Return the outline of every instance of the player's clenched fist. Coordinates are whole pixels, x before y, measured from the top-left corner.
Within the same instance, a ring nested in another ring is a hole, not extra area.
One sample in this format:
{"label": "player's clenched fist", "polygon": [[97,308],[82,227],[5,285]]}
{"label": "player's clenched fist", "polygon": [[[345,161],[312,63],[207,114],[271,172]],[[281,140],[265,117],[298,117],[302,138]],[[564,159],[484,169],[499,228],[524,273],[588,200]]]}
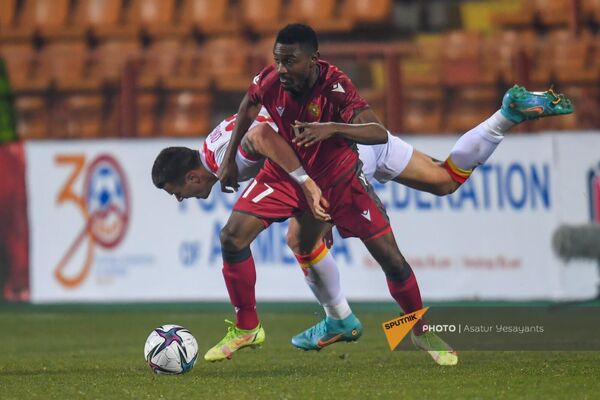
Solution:
{"label": "player's clenched fist", "polygon": [[221,165],[217,172],[217,176],[220,182],[222,192],[231,193],[235,191],[239,188],[238,179],[238,171],[237,166],[234,158],[232,161],[225,160]]}

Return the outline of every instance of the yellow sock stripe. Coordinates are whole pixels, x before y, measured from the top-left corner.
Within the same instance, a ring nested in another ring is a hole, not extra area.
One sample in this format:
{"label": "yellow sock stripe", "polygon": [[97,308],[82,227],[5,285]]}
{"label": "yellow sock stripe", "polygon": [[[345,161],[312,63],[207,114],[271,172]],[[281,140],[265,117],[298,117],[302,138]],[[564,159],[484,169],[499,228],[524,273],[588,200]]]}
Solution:
{"label": "yellow sock stripe", "polygon": [[301,268],[308,268],[317,263],[321,261],[327,254],[329,250],[326,246],[323,246],[323,250],[320,252],[313,258],[309,260],[304,262],[298,261]]}
{"label": "yellow sock stripe", "polygon": [[327,254],[329,250],[325,245],[323,248],[323,249],[313,260],[309,261],[310,265],[313,265],[321,261]]}
{"label": "yellow sock stripe", "polygon": [[460,168],[454,163],[450,157],[448,157],[446,161],[446,162],[450,168],[451,168],[454,173],[465,178],[467,178],[472,174],[473,170],[465,170]]}

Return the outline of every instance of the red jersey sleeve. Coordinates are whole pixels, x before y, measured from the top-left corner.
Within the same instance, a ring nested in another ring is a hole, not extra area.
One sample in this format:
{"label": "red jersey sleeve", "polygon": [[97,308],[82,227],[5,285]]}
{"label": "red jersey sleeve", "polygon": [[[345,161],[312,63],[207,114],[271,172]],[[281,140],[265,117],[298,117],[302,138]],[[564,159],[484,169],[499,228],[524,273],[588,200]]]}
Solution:
{"label": "red jersey sleeve", "polygon": [[344,74],[340,74],[331,84],[331,98],[338,108],[339,116],[344,123],[351,123],[357,113],[364,109],[369,108],[369,104],[359,95],[358,91],[350,79]]}

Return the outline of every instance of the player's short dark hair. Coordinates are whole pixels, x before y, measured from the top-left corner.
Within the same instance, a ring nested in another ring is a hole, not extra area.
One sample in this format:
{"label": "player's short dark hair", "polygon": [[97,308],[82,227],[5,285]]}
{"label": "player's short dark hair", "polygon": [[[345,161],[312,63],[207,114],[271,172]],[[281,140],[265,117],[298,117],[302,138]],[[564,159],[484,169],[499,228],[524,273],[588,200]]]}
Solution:
{"label": "player's short dark hair", "polygon": [[190,171],[200,166],[201,162],[199,152],[185,147],[167,147],[161,151],[155,160],[152,169],[152,180],[155,186],[160,189],[164,188],[165,184],[170,183],[180,185],[184,183],[185,174]]}
{"label": "player's short dark hair", "polygon": [[306,51],[312,54],[318,51],[318,41],[316,32],[308,25],[297,23],[289,24],[279,31],[276,38],[275,43],[285,44],[289,45],[297,43]]}

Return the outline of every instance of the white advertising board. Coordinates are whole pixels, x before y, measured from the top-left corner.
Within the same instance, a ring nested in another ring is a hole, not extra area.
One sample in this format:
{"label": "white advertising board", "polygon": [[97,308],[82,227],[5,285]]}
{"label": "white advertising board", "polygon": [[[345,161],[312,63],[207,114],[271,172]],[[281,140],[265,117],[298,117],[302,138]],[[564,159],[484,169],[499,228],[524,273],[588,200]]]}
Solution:
{"label": "white advertising board", "polygon": [[[228,300],[222,276],[219,233],[228,217],[236,196],[221,193],[217,185],[208,200],[187,200],[181,203],[153,187],[150,167],[161,148],[174,145],[199,146],[197,141],[160,139],[63,142],[33,142],[26,145],[32,301],[36,302]],[[581,299],[595,296],[598,284],[598,272],[596,262],[563,263],[551,251],[551,236],[560,223],[585,223],[589,221],[588,172],[600,163],[600,133],[562,134],[509,136],[485,166],[480,167],[461,189],[451,196],[442,198],[408,189],[395,183],[376,184],[376,191],[386,206],[400,248],[416,272],[424,300],[478,299],[499,300],[558,299]],[[257,266],[257,300],[312,300],[312,295],[304,282],[303,275],[285,244],[286,223],[273,225],[259,236],[252,248]],[[333,250],[340,266],[344,291],[350,300],[391,300],[383,273],[357,239],[342,240],[336,236]],[[416,148],[444,160],[457,137],[409,137]]]}

